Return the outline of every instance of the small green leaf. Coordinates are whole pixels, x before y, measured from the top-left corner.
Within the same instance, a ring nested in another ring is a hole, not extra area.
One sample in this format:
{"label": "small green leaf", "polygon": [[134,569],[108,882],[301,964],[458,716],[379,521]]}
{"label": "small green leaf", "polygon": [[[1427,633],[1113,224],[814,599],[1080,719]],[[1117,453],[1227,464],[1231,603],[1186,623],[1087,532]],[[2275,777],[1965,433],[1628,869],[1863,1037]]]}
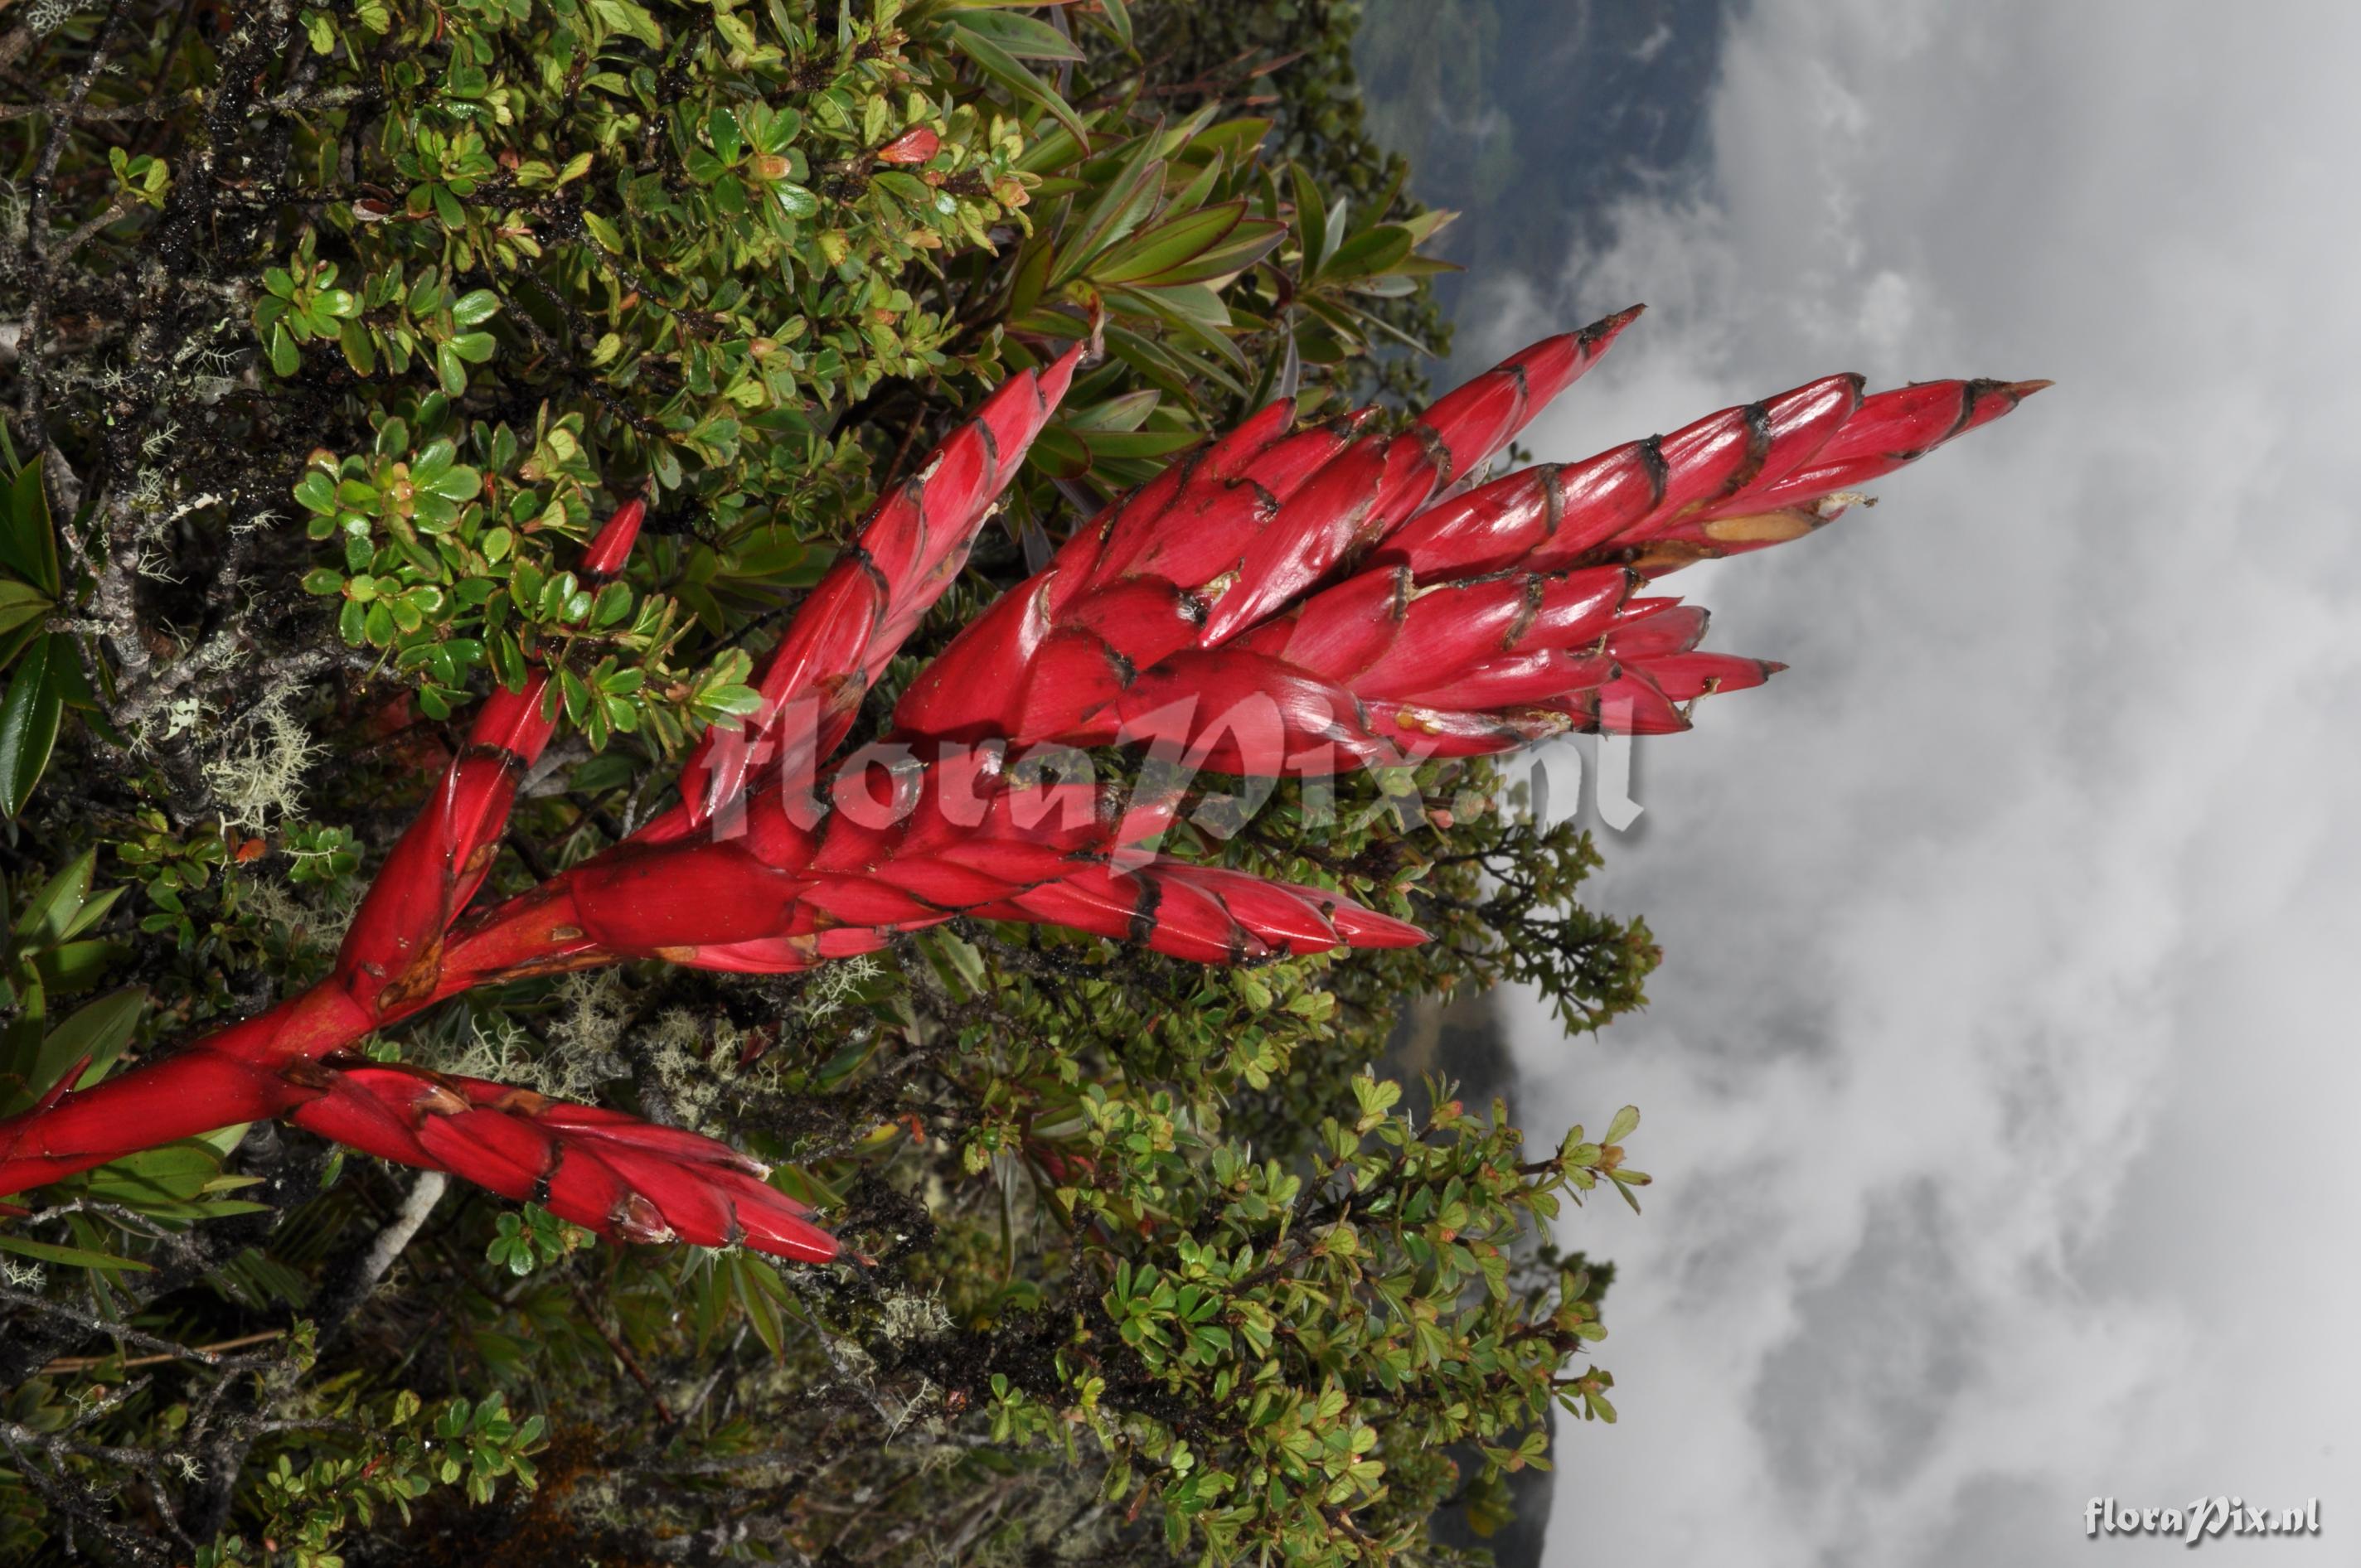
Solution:
{"label": "small green leaf", "polygon": [[455,323],[461,328],[472,328],[488,320],[501,308],[501,302],[498,295],[487,289],[478,289],[460,297],[452,307]]}
{"label": "small green leaf", "polygon": [[450,501],[464,502],[475,499],[481,490],[481,476],[478,470],[467,465],[455,465],[420,485],[421,488]]}
{"label": "small green leaf", "polygon": [[336,486],[329,475],[315,468],[307,473],[294,488],[294,497],[307,510],[319,514],[333,514],[337,509]]}
{"label": "small green leaf", "polygon": [[663,37],[660,27],[650,13],[632,0],[591,0],[590,10],[610,28],[638,39],[653,49],[663,49]]}
{"label": "small green leaf", "polygon": [[735,163],[743,151],[743,139],[738,117],[725,105],[716,105],[708,112],[706,129],[716,159],[725,166]]}
{"label": "small green leaf", "polygon": [[619,231],[610,221],[597,212],[586,210],[582,214],[585,227],[598,246],[610,253],[622,254],[627,248]]}

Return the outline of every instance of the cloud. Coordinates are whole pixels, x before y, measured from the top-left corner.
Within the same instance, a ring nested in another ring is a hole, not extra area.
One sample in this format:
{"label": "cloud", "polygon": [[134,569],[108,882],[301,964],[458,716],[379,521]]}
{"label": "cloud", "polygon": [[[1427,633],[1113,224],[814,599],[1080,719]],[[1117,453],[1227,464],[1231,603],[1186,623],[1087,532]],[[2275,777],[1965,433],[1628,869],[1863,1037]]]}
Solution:
{"label": "cloud", "polygon": [[[1652,313],[1528,440],[1543,458],[1567,458],[1842,367],[1883,383],[1955,374],[2056,377],[2059,389],[1880,488],[1886,504],[1798,545],[1675,579],[1717,608],[1715,645],[1793,663],[1769,690],[1705,704],[1699,731],[1642,748],[1641,830],[1609,845],[1604,902],[1646,914],[1670,950],[1653,1009],[1590,1046],[1560,1043],[1538,1005],[1516,1014],[1532,1122],[1597,1122],[1627,1099],[1648,1110],[1633,1157],[1659,1179],[1645,1219],[1596,1209],[1579,1236],[1621,1264],[1599,1360],[1617,1372],[1621,1426],[1564,1433],[1553,1563],[2083,1563],[2099,1551],[2081,1533],[2088,1497],[2155,1506],[2221,1491],[2274,1503],[2321,1496],[2327,1535],[2361,1529],[2356,1235],[2361,1193],[2344,1152],[2361,1074],[2345,1010],[2361,916],[2361,839],[2350,800],[2361,768],[2352,432],[2361,428],[2348,160],[2361,116],[2346,79],[2361,13],[2199,4],[1762,0],[1730,25],[1704,192],[1620,208],[1610,247],[1488,293],[1499,347],[1643,298]],[[2290,1545],[2223,1539],[2206,1561],[2235,1564]]]}

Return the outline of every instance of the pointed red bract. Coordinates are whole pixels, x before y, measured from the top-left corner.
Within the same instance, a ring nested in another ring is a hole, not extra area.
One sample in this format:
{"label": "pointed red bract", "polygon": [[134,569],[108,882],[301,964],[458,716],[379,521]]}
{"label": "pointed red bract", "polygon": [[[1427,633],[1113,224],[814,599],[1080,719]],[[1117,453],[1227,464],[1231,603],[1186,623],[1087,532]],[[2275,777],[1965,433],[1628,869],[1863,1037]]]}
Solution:
{"label": "pointed red bract", "polygon": [[763,705],[737,732],[714,731],[693,751],[680,776],[682,805],[642,831],[641,838],[659,841],[690,834],[741,795],[765,745],[777,749],[779,715],[799,700],[816,703],[818,715],[812,741],[815,763],[840,742],[870,685],[959,570],[976,532],[1069,386],[1081,351],[1079,345],[1041,371],[1022,370],[998,388],[977,412],[880,503],[855,542],[809,596],[757,681]]}

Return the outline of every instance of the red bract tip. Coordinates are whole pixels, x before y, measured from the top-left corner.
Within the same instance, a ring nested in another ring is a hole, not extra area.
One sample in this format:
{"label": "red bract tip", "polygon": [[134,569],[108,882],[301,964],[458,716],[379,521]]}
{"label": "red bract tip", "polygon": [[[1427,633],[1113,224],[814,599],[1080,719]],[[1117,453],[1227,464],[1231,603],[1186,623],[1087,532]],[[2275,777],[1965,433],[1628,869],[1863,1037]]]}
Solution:
{"label": "red bract tip", "polygon": [[636,497],[620,507],[588,546],[579,566],[583,576],[609,576],[621,569],[634,546],[645,515],[645,503]]}
{"label": "red bract tip", "polygon": [[1639,315],[1642,307],[1633,306],[1572,333],[1538,342],[1436,400],[1420,419],[1444,446],[1444,480],[1460,477],[1487,463],[1549,403],[1601,357],[1621,330]]}
{"label": "red bract tip", "polygon": [[1048,367],[1037,372],[1037,385],[1039,397],[1046,407],[1054,410],[1061,401],[1069,389],[1085,347],[1084,344],[1078,342],[1071,346]]}
{"label": "red bract tip", "polygon": [[924,126],[916,126],[882,147],[875,155],[878,161],[890,164],[911,166],[926,163],[934,158],[939,148],[939,137],[934,131]]}
{"label": "red bract tip", "polygon": [[1431,939],[1425,932],[1413,925],[1348,902],[1336,905],[1330,916],[1342,939],[1355,948],[1418,947]]}

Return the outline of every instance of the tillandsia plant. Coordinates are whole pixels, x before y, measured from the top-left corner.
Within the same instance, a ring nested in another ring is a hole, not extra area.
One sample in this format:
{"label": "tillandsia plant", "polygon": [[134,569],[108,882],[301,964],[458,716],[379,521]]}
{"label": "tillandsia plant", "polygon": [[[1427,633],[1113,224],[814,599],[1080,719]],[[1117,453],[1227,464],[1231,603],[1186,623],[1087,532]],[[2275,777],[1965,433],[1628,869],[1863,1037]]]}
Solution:
{"label": "tillandsia plant", "polygon": [[[1159,744],[1190,765],[1242,776],[1314,775],[1500,751],[1571,729],[1658,733],[1683,729],[1695,698],[1762,684],[1779,665],[1698,649],[1705,613],[1640,588],[1677,567],[1802,537],[1840,514],[1864,484],[2013,408],[2035,383],[1936,382],[1865,399],[1859,378],[1837,375],[1569,466],[1545,466],[1469,485],[1532,416],[1603,353],[1637,310],[1537,345],[1436,403],[1400,434],[1356,434],[1355,419],[1296,431],[1281,400],[1110,506],[916,675],[885,740],[831,765],[870,689],[961,566],[977,531],[1070,387],[1082,348],[1013,378],[884,502],[785,629],[742,717],[701,737],[677,779],[678,802],[614,846],[511,898],[472,912],[522,777],[540,758],[567,702],[540,664],[486,701],[456,760],[361,901],[326,981],[168,1058],[84,1088],[76,1059],[32,1108],[0,1127],[0,1194],[22,1190],[169,1141],[276,1115],[401,1163],[449,1170],[591,1229],[639,1241],[686,1240],[826,1261],[837,1249],[750,1161],[701,1136],[482,1080],[369,1062],[357,1050],[377,1029],[474,988],[641,958],[736,972],[796,972],[961,916],[1057,925],[1206,963],[1419,943],[1422,932],[1341,894],[1156,852],[1180,792],[1114,800],[1093,782],[1026,782],[1027,768],[1081,745]],[[645,508],[631,501],[602,527],[561,586],[594,605],[637,541]]]}
{"label": "tillandsia plant", "polygon": [[1527,421],[1608,349],[1632,313],[1536,345],[1416,415],[1416,349],[1443,344],[1423,289],[1444,225],[1356,126],[1346,6],[1082,4],[121,4],[0,12],[0,353],[10,413],[0,451],[0,1555],[229,1564],[342,1562],[1452,1561],[1432,1521],[1499,1522],[1509,1476],[1547,1463],[1549,1412],[1613,1420],[1612,1376],[1588,1362],[1611,1269],[1551,1242],[1563,1202],[1639,1189],[1629,1107],[1542,1150],[1438,1080],[1413,1104],[1377,1069],[1401,1000],[1524,980],[1581,1032],[1641,1004],[1657,951],[1645,926],[1583,908],[1590,840],[1520,811],[1496,754],[1562,732],[1660,733],[1776,666],[1698,649],[1705,617],[1650,587],[1676,567],[1811,532],[1878,477],[2013,406],[2031,384],[1942,381],[1875,395],[1838,376],[1580,464],[1490,472]]}
{"label": "tillandsia plant", "polygon": [[[1156,852],[1180,795],[1114,801],[1093,783],[1023,783],[1041,747],[1155,742],[1229,774],[1313,774],[1502,750],[1571,729],[1657,732],[1684,727],[1694,698],[1760,684],[1774,665],[1698,651],[1703,613],[1638,589],[1680,565],[1801,537],[1836,516],[1862,484],[2015,406],[2030,384],[1940,382],[1865,399],[1858,378],[1836,376],[1567,467],[1545,466],[1466,486],[1541,407],[1598,358],[1636,311],[1533,347],[1433,406],[1402,433],[1356,435],[1354,420],[1296,431],[1279,401],[1110,506],[916,676],[885,741],[829,767],[877,677],[963,564],[975,532],[1071,385],[1081,348],[1014,378],[888,499],[787,625],[739,723],[708,730],[687,756],[675,805],[611,848],[514,897],[471,913],[522,777],[539,759],[566,703],[542,666],[488,699],[440,787],[379,870],[325,981],[275,1008],[152,1063],[83,1088],[86,1056],[0,1133],[0,1193],[51,1181],[169,1141],[276,1115],[396,1162],[450,1171],[593,1230],[636,1241],[687,1240],[825,1262],[837,1246],[749,1160],[703,1135],[478,1079],[368,1060],[357,1049],[379,1027],[477,987],[640,958],[739,972],[795,972],[963,916],[1052,924],[1209,963],[1419,942],[1417,929],[1340,894]],[[566,590],[595,600],[635,543],[645,509],[631,501],[592,538]],[[1127,1337],[1159,1310],[1127,1268],[1116,1276],[1117,1321]],[[1355,1438],[1339,1501],[1377,1495],[1383,1465]],[[1219,1310],[1220,1255],[1196,1299]],[[1182,1330],[1204,1318],[1180,1294],[1170,1308]]]}

